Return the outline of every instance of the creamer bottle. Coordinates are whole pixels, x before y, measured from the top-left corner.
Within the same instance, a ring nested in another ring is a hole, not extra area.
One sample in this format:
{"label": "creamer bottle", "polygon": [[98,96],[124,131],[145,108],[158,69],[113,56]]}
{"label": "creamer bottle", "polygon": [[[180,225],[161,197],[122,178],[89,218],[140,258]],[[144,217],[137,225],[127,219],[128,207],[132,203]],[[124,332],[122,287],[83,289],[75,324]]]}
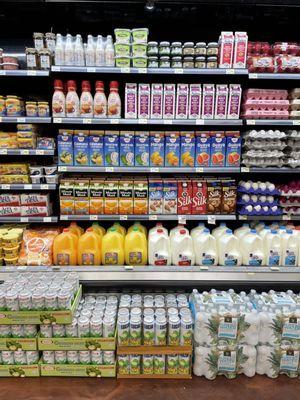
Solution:
{"label": "creamer bottle", "polygon": [[102,265],[124,265],[124,238],[122,234],[118,232],[115,227],[111,227],[102,238]]}
{"label": "creamer bottle", "polygon": [[280,263],[284,266],[290,266],[294,267],[298,265],[298,244],[299,240],[296,235],[293,234],[293,231],[288,229],[284,234],[283,232],[281,236],[282,256],[282,263]]}
{"label": "creamer bottle", "polygon": [[64,44],[63,40],[62,35],[58,33],[56,36],[55,52],[54,53],[55,61],[55,65],[59,66],[64,65]]}
{"label": "creamer bottle", "polygon": [[147,250],[147,240],[145,234],[141,232],[136,225],[125,237],[124,247],[125,253],[125,263],[128,265],[147,265],[148,257]]}
{"label": "creamer bottle", "polygon": [[82,41],[82,38],[80,34],[77,34],[76,37],[74,51],[74,65],[77,66],[84,66],[85,64],[85,58],[84,49]]}
{"label": "creamer bottle", "polygon": [[93,117],[93,98],[91,94],[91,89],[90,82],[88,81],[82,81],[82,93],[80,99],[80,114],[82,117],[91,118]]}
{"label": "creamer bottle", "polygon": [[102,240],[101,236],[97,234],[93,228],[88,228],[84,234],[79,238],[78,243],[78,261],[79,265],[101,265],[101,250]]}
{"label": "creamer bottle", "polygon": [[278,230],[271,230],[270,232],[266,234],[264,242],[265,243],[266,265],[271,266],[280,266],[281,264],[281,257],[282,253],[281,248],[281,240],[280,236],[277,231]]}
{"label": "creamer bottle", "polygon": [[205,224],[201,222],[200,222],[197,227],[193,228],[191,231],[191,236],[193,240],[194,240],[194,239],[197,235],[202,233],[206,228],[205,228]]}
{"label": "creamer bottle", "polygon": [[86,61],[86,66],[95,66],[95,55],[94,40],[92,35],[88,35],[88,39],[87,44],[85,55]]}
{"label": "creamer bottle", "polygon": [[218,265],[218,256],[217,245],[215,237],[211,235],[209,229],[204,228],[202,232],[192,235],[195,257],[195,264],[198,265],[206,265],[204,266]]}
{"label": "creamer bottle", "polygon": [[191,237],[187,229],[183,228],[176,232],[173,237],[171,241],[171,245],[172,263],[174,265],[185,266],[189,266],[194,265],[195,261],[195,257],[193,247],[193,242]]}
{"label": "creamer bottle", "polygon": [[234,234],[238,239],[241,239],[245,234],[250,232],[250,228],[249,224],[245,223],[242,226],[242,227],[235,229]]}
{"label": "creamer bottle", "polygon": [[71,222],[71,223],[68,229],[74,234],[78,236],[79,237],[84,233],[84,229],[79,226],[78,226],[76,222]]}
{"label": "creamer bottle", "polygon": [[74,48],[73,39],[71,34],[67,34],[65,46],[64,57],[64,65],[71,66],[75,65],[74,64]]}
{"label": "creamer bottle", "polygon": [[55,117],[65,117],[65,96],[63,92],[63,84],[61,80],[55,80],[54,83],[54,91],[55,89],[52,99],[52,116]]}
{"label": "creamer bottle", "polygon": [[73,265],[77,265],[78,261],[77,257],[78,241],[78,236],[73,233],[67,228],[65,228],[62,233],[58,235],[54,238],[53,245],[53,259],[54,265],[60,265],[64,266]]}
{"label": "creamer bottle", "polygon": [[223,266],[237,266],[241,265],[242,261],[242,255],[239,248],[239,241],[237,237],[233,235],[232,230],[227,229],[218,239],[219,264]]}
{"label": "creamer bottle", "polygon": [[77,117],[80,115],[79,110],[79,98],[76,91],[77,87],[76,86],[76,82],[70,79],[67,83],[68,92],[66,96],[66,116],[69,117]]}
{"label": "creamer bottle", "polygon": [[120,118],[121,116],[121,102],[120,97],[118,91],[118,82],[116,81],[111,81],[110,84],[110,93],[108,99],[108,107],[107,114],[108,112],[108,117],[113,118]]}
{"label": "creamer bottle", "polygon": [[171,265],[171,255],[170,240],[168,236],[168,232],[163,228],[158,226],[149,231],[148,244],[148,251],[149,265],[163,266],[167,265]]}
{"label": "creamer bottle", "polygon": [[248,266],[260,266],[265,264],[264,250],[263,243],[263,239],[258,234],[255,229],[251,229],[250,232],[245,233],[241,238],[239,242],[243,257],[243,265]]}
{"label": "creamer bottle", "polygon": [[108,35],[106,40],[105,51],[105,66],[109,67],[110,66],[115,66],[115,55],[113,43],[112,38],[112,36]]}
{"label": "creamer bottle", "polygon": [[102,37],[101,35],[98,35],[97,40],[97,42],[95,54],[95,65],[100,67],[105,65],[105,49]]}
{"label": "creamer bottle", "polygon": [[104,91],[104,85],[102,81],[96,81],[96,85],[95,86],[96,92],[94,98],[94,117],[97,118],[106,118],[107,116],[107,100]]}

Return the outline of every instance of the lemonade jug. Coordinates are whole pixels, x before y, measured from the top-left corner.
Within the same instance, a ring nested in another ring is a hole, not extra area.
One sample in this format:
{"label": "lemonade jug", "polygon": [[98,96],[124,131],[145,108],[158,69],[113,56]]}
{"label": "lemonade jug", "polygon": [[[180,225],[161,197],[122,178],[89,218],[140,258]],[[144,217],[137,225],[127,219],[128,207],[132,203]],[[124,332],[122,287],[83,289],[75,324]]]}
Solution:
{"label": "lemonade jug", "polygon": [[161,222],[157,222],[155,226],[153,228],[149,229],[148,235],[149,239],[152,235],[152,234],[156,235],[157,233],[157,229],[162,229],[167,236],[168,236],[168,230],[164,227],[163,226]]}
{"label": "lemonade jug", "polygon": [[134,222],[134,224],[128,228],[127,233],[130,233],[136,226],[138,229],[138,230],[147,236],[147,228],[139,222]]}
{"label": "lemonade jug", "polygon": [[259,234],[257,233],[255,229],[251,229],[250,232],[244,234],[240,240],[240,247],[242,251],[243,261],[243,265],[248,266],[260,266],[265,264],[264,249],[263,244],[263,240]]}
{"label": "lemonade jug", "polygon": [[244,223],[242,226],[242,227],[235,229],[234,234],[238,239],[241,239],[246,233],[250,232],[250,227],[248,223]]}
{"label": "lemonade jug", "polygon": [[277,230],[271,230],[270,232],[266,234],[264,243],[265,247],[266,261],[266,265],[271,266],[280,266],[281,264],[281,253],[282,255],[281,246],[281,238]]}
{"label": "lemonade jug", "polygon": [[294,234],[292,230],[287,229],[286,232],[281,235],[282,255],[282,265],[285,266],[293,266],[293,267],[297,266],[298,262],[298,245],[299,241],[298,237]]}
{"label": "lemonade jug", "polygon": [[101,248],[102,238],[96,231],[93,227],[89,227],[86,231],[78,240],[78,261],[79,265],[101,265]]}
{"label": "lemonade jug", "polygon": [[126,234],[126,228],[122,226],[119,222],[115,222],[112,226],[112,227],[108,229],[115,228],[124,238]]}
{"label": "lemonade jug", "polygon": [[111,227],[102,238],[102,265],[124,265],[124,237],[115,227]]}
{"label": "lemonade jug", "polygon": [[149,232],[148,243],[148,250],[149,264],[152,265],[162,266],[167,265],[171,265],[171,254],[170,241],[167,230],[159,226],[155,228],[155,231]]}
{"label": "lemonade jug", "polygon": [[99,225],[98,222],[94,222],[92,225],[92,227],[96,232],[97,233],[101,236],[101,238],[105,235],[106,231],[105,228]]}
{"label": "lemonade jug", "polygon": [[219,264],[223,266],[237,266],[241,265],[242,259],[242,255],[239,249],[239,241],[237,237],[233,235],[233,230],[227,229],[218,240]]}
{"label": "lemonade jug", "polygon": [[69,225],[69,229],[71,232],[79,237],[84,233],[84,229],[79,226],[78,226],[76,222],[71,222],[70,227]]}
{"label": "lemonade jug", "polygon": [[53,247],[53,255],[54,265],[60,265],[64,266],[71,265],[77,265],[78,263],[77,255],[78,241],[78,236],[72,232],[69,228],[65,228],[62,233],[58,235],[54,238]]}
{"label": "lemonade jug", "polygon": [[192,236],[195,256],[195,265],[204,265],[208,266],[213,265],[218,265],[218,257],[217,246],[215,237],[211,235],[209,229],[206,228],[201,232]]}
{"label": "lemonade jug", "polygon": [[173,265],[186,266],[194,265],[195,261],[195,257],[193,247],[193,242],[188,230],[184,228],[181,228],[174,233],[172,238],[170,238],[171,246],[172,261]]}
{"label": "lemonade jug", "polygon": [[200,222],[197,227],[193,228],[191,231],[191,236],[194,241],[194,237],[198,235],[198,234],[203,232],[205,228],[205,224],[201,222]]}
{"label": "lemonade jug", "polygon": [[138,226],[134,226],[130,233],[129,231],[125,237],[124,249],[125,251],[125,263],[128,265],[147,265],[148,256],[147,251],[148,251],[147,246],[147,239],[144,233],[141,232]]}

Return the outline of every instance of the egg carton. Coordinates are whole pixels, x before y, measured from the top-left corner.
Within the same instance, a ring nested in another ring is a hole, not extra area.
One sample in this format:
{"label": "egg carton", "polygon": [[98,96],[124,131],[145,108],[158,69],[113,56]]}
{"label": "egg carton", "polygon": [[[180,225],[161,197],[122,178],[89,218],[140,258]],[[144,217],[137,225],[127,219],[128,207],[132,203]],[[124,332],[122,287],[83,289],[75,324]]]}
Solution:
{"label": "egg carton", "polygon": [[294,206],[290,207],[287,207],[283,208],[283,214],[291,215],[296,216],[300,215],[300,207]]}
{"label": "egg carton", "polygon": [[299,374],[299,347],[295,345],[291,345],[290,343],[286,343],[279,346],[275,346],[263,345],[257,346],[257,354],[256,369],[256,373],[260,375],[266,375],[270,378],[276,378],[282,374],[286,375],[291,378],[297,378]]}
{"label": "egg carton", "polygon": [[276,188],[273,190],[267,189],[269,188],[263,189],[259,188],[259,187],[254,189],[253,187],[247,188],[246,188],[239,183],[237,188],[238,190],[238,192],[248,194],[267,195],[279,195],[280,193]]}
{"label": "egg carton", "polygon": [[291,158],[295,160],[300,160],[300,151],[294,150],[291,151],[286,154]]}
{"label": "egg carton", "polygon": [[264,208],[258,209],[261,206],[256,206],[255,205],[256,209],[250,205],[246,205],[239,209],[239,213],[240,215],[253,216],[278,216],[282,215],[282,211],[278,206],[274,206],[271,208],[267,207],[269,206],[264,206]]}
{"label": "egg carton", "polygon": [[[253,89],[252,88],[245,90],[243,93],[243,98],[246,99],[253,99],[272,100],[286,100],[288,97],[288,91],[286,90],[270,89]],[[291,96],[293,95],[291,92]]]}
{"label": "egg carton", "polygon": [[248,202],[242,201],[244,200],[239,200],[237,203],[237,205],[244,206],[250,205],[254,207],[257,206],[265,207],[266,206],[268,207],[279,206],[280,204],[278,200],[276,200],[273,202],[272,203],[268,202],[261,202],[259,201],[255,202],[251,200]]}
{"label": "egg carton", "polygon": [[266,159],[262,158],[257,159],[255,158],[248,158],[244,157],[242,161],[243,161],[243,164],[248,167],[258,167],[262,168],[273,167],[282,167],[285,165],[285,161],[282,159],[270,158]]}
{"label": "egg carton", "polygon": [[[273,119],[277,120],[288,119],[290,118],[290,114],[289,111],[285,110],[286,111],[280,110],[248,110],[241,113],[241,117],[245,119]],[[294,114],[294,119],[298,118],[296,114]],[[296,111],[292,111],[293,113],[299,113]],[[299,119],[300,117],[300,112],[299,114]]]}
{"label": "egg carton", "polygon": [[285,154],[281,151],[277,150],[268,151],[270,150],[261,151],[263,150],[248,150],[244,155],[249,157],[264,158],[279,158],[284,157]]}
{"label": "egg carton", "polygon": [[291,190],[293,189],[286,191],[282,191],[282,190],[279,192],[280,196],[288,197],[293,196],[291,197],[296,197],[300,196],[300,190]]}
{"label": "egg carton", "polygon": [[[282,208],[291,207],[300,207],[300,203],[299,199],[295,197],[296,198],[291,198],[288,202],[283,202],[281,199],[280,203],[279,203]],[[290,201],[291,199],[295,199],[297,201],[292,202]]]}
{"label": "egg carton", "polygon": [[295,88],[289,92],[288,97],[288,98],[292,100],[295,99],[300,99],[300,88]]}
{"label": "egg carton", "polygon": [[287,137],[286,133],[279,130],[266,130],[268,131],[262,130],[258,130],[260,131],[254,130],[249,130],[251,131],[247,131],[244,135],[243,134],[244,138],[258,139],[283,139]]}
{"label": "egg carton", "polygon": [[274,110],[286,111],[290,108],[290,104],[289,100],[279,100],[271,99],[273,100],[257,99],[248,99],[246,100],[245,100],[242,107],[244,111],[253,110],[265,110],[269,111]]}
{"label": "egg carton", "polygon": [[300,131],[294,130],[288,130],[286,133],[288,138],[291,138],[300,139]]}
{"label": "egg carton", "polygon": [[288,139],[286,143],[287,149],[293,149],[299,151],[300,151],[300,140]]}
{"label": "egg carton", "polygon": [[269,141],[264,139],[262,140],[246,140],[244,143],[244,148],[248,151],[253,149],[257,151],[270,151],[281,150],[285,149],[288,145],[284,142],[279,140],[277,141],[271,140]]}

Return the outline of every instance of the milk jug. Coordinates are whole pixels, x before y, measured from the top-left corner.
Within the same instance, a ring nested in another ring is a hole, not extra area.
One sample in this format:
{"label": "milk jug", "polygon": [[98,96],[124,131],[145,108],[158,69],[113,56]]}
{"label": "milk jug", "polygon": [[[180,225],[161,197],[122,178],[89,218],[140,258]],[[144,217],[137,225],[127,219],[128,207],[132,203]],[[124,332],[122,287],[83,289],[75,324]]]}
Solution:
{"label": "milk jug", "polygon": [[225,232],[228,228],[227,229],[226,223],[223,223],[223,222],[219,225],[220,226],[212,230],[212,234],[216,239],[217,241],[219,237],[222,236],[223,232],[224,234]]}
{"label": "milk jug", "polygon": [[162,229],[167,236],[168,236],[168,230],[165,228],[163,226],[161,222],[157,222],[159,223],[156,223],[155,227],[151,228],[149,231],[148,235],[149,239],[150,239],[150,238],[153,234],[156,235],[157,231],[157,229]]}
{"label": "milk jug", "polygon": [[124,236],[120,233],[119,233],[115,227],[111,227],[103,237],[102,240],[102,265],[124,265]]}
{"label": "milk jug", "polygon": [[152,265],[162,266],[167,265],[171,265],[171,255],[170,240],[168,234],[164,228],[160,227],[155,227],[155,231],[149,232],[148,243],[148,252],[149,264]]}
{"label": "milk jug", "polygon": [[174,235],[178,233],[181,229],[185,229],[183,224],[178,224],[177,226],[170,230],[170,241],[172,241]]}
{"label": "milk jug", "polygon": [[299,240],[296,235],[293,234],[293,231],[288,229],[286,232],[281,235],[282,257],[282,261],[281,265],[286,266],[293,266],[293,267],[297,266],[298,262],[298,244]]}
{"label": "milk jug", "polygon": [[244,234],[240,240],[240,247],[242,251],[243,261],[243,265],[248,266],[260,266],[265,264],[264,255],[263,240],[258,234],[255,229],[251,229],[248,233]]}
{"label": "milk jug", "polygon": [[250,232],[250,228],[249,224],[245,223],[241,226],[243,227],[238,228],[234,231],[234,235],[239,239],[241,239],[246,233]]}
{"label": "milk jug", "polygon": [[205,224],[201,222],[202,223],[199,223],[197,227],[193,228],[191,231],[191,236],[194,241],[194,237],[198,235],[198,234],[203,232],[205,228]]}
{"label": "milk jug", "polygon": [[278,230],[271,230],[270,232],[266,234],[265,239],[265,244],[264,242],[265,247],[266,261],[266,265],[273,266],[280,266],[281,264],[281,240],[280,236],[277,231]]}
{"label": "milk jug", "polygon": [[64,266],[73,265],[77,265],[78,261],[77,256],[78,240],[78,236],[71,232],[70,228],[65,228],[62,233],[58,235],[54,238],[53,247],[53,255],[54,265],[60,265]]}
{"label": "milk jug", "polygon": [[128,265],[147,265],[148,256],[147,251],[148,251],[147,246],[147,239],[144,233],[140,231],[138,226],[134,226],[132,230],[125,236],[124,248],[125,254],[125,263]]}
{"label": "milk jug", "polygon": [[266,226],[259,232],[259,234],[262,238],[264,242],[265,237],[267,233],[270,233],[271,229],[270,227]]}
{"label": "milk jug", "polygon": [[242,255],[239,249],[239,242],[237,237],[233,235],[233,230],[227,229],[218,240],[219,262],[220,265],[225,266],[237,266],[241,265],[242,259]]}
{"label": "milk jug", "polygon": [[218,264],[218,257],[217,246],[215,237],[211,235],[209,229],[204,228],[202,232],[192,235],[195,257],[195,265],[204,265],[209,266]]}
{"label": "milk jug", "polygon": [[187,229],[183,228],[177,230],[170,239],[171,243],[172,264],[174,265],[185,266],[194,265],[195,259],[193,248],[193,244],[192,239]]}
{"label": "milk jug", "polygon": [[83,235],[81,235],[78,241],[78,263],[81,265],[100,265],[101,261],[101,252],[102,236],[99,235],[93,227],[89,227]]}

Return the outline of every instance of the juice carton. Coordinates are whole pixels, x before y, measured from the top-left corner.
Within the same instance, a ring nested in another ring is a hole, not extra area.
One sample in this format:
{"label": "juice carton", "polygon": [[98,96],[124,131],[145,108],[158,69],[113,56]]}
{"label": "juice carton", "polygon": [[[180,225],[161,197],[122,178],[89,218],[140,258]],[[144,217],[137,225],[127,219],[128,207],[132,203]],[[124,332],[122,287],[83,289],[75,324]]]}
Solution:
{"label": "juice carton", "polygon": [[164,161],[165,166],[177,167],[179,166],[180,150],[180,136],[178,132],[165,132],[165,163]]}
{"label": "juice carton", "polygon": [[217,179],[207,179],[207,205],[206,209],[208,214],[220,214],[221,212],[222,196],[222,190],[221,181]]}
{"label": "juice carton", "polygon": [[57,144],[58,142],[58,155],[59,165],[68,165],[72,166],[74,161],[73,142],[73,135],[65,132],[58,135]]}
{"label": "juice carton", "polygon": [[121,131],[120,134],[120,166],[129,167],[134,166],[134,133],[131,131]]}
{"label": "juice carton", "polygon": [[186,179],[182,179],[178,180],[178,198],[177,213],[180,215],[191,214],[192,212],[192,185],[191,181]]}
{"label": "juice carton", "polygon": [[148,181],[143,179],[135,179],[134,182],[134,214],[137,215],[147,214],[148,212]]}
{"label": "juice carton", "polygon": [[181,132],[180,135],[180,166],[183,167],[194,167],[195,163],[195,137],[194,132]]}
{"label": "juice carton", "polygon": [[246,32],[235,32],[234,45],[233,66],[233,68],[246,68],[247,44],[248,46],[248,37]]}
{"label": "juice carton", "polygon": [[189,107],[188,118],[191,119],[200,119],[201,117],[201,101],[202,93],[201,84],[190,84],[189,87]]}
{"label": "juice carton", "polygon": [[221,180],[222,190],[221,213],[224,214],[233,214],[236,212],[237,192],[237,188],[235,180],[229,179],[223,179]]}
{"label": "juice carton", "polygon": [[240,132],[238,131],[235,131],[231,132],[227,132],[225,133],[226,137],[226,161],[225,165],[228,166],[234,166],[239,167],[240,165],[241,151],[241,139]]}
{"label": "juice carton", "polygon": [[149,166],[149,150],[150,152],[149,143],[149,132],[139,131],[140,132],[135,132],[135,152],[134,150],[135,158],[135,166]]}
{"label": "juice carton", "polygon": [[165,144],[165,137],[164,132],[150,132],[150,166],[155,167],[160,167],[164,166]]}
{"label": "juice carton", "polygon": [[193,179],[192,182],[192,214],[196,214],[197,215],[202,214],[206,214],[207,202],[207,185],[205,180],[199,179]]}
{"label": "juice carton", "polygon": [[130,215],[134,213],[134,203],[133,199],[134,181],[132,180],[120,180],[119,183],[119,214],[126,215]]}
{"label": "juice carton", "polygon": [[90,180],[90,215],[100,215],[104,214],[104,179],[94,179]]}
{"label": "juice carton", "polygon": [[119,166],[119,132],[117,131],[105,131],[104,142],[105,167],[106,166]]}
{"label": "juice carton", "polygon": [[89,215],[89,205],[90,201],[89,196],[89,179],[77,179],[74,184],[74,209],[75,215]]}
{"label": "juice carton", "polygon": [[177,181],[174,179],[164,179],[163,182],[163,214],[177,214]]}
{"label": "juice carton", "polygon": [[104,214],[111,215],[119,214],[119,195],[118,184],[118,180],[114,179],[107,179],[104,184]]}
{"label": "juice carton", "polygon": [[223,167],[225,166],[226,152],[226,138],[224,132],[211,132],[211,161],[210,166],[214,166]]}
{"label": "juice carton", "polygon": [[132,119],[136,119],[137,117],[137,84],[135,83],[126,83],[125,90],[125,118]]}
{"label": "juice carton", "polygon": [[163,84],[152,84],[151,87],[151,118],[156,119],[161,119],[163,115]]}
{"label": "juice carton", "polygon": [[212,119],[214,118],[215,100],[215,88],[214,84],[203,84],[202,101],[202,118],[205,119]]}
{"label": "juice carton", "polygon": [[176,91],[175,84],[164,84],[163,108],[163,118],[166,119],[174,119],[175,117],[175,99]]}
{"label": "juice carton", "polygon": [[142,118],[149,119],[150,117],[150,84],[139,84],[138,99],[138,118]]}
{"label": "juice carton", "polygon": [[90,131],[89,140],[89,165],[92,166],[104,166],[104,131]]}
{"label": "juice carton", "polygon": [[163,214],[163,183],[162,179],[150,178],[149,181],[149,214],[154,214],[156,215]]}
{"label": "juice carton", "polygon": [[188,118],[188,114],[189,106],[188,108],[189,102],[188,104],[189,96],[189,85],[187,84],[177,84],[177,88],[176,109],[176,119],[186,119]]}
{"label": "juice carton", "polygon": [[195,161],[195,165],[196,167],[200,166],[202,167],[206,167],[210,165],[211,155],[211,138],[209,132],[197,132],[196,135],[196,140]]}
{"label": "juice carton", "polygon": [[234,37],[233,32],[221,32],[220,41],[221,47],[220,45],[219,56],[219,68],[230,68],[232,67],[233,55],[234,41]]}
{"label": "juice carton", "polygon": [[75,165],[85,166],[89,165],[89,137],[85,132],[81,131],[74,131],[76,132],[73,137],[74,157],[74,161]]}
{"label": "juice carton", "polygon": [[216,90],[215,111],[215,119],[226,119],[227,112],[228,98],[228,86],[226,85],[216,85]]}
{"label": "juice carton", "polygon": [[229,97],[228,104],[227,119],[238,119],[240,114],[240,110],[241,98],[242,94],[241,85],[237,84],[230,84],[229,87]]}
{"label": "juice carton", "polygon": [[60,214],[63,215],[73,215],[74,213],[74,180],[65,179],[61,179],[60,182],[59,190],[60,206]]}

